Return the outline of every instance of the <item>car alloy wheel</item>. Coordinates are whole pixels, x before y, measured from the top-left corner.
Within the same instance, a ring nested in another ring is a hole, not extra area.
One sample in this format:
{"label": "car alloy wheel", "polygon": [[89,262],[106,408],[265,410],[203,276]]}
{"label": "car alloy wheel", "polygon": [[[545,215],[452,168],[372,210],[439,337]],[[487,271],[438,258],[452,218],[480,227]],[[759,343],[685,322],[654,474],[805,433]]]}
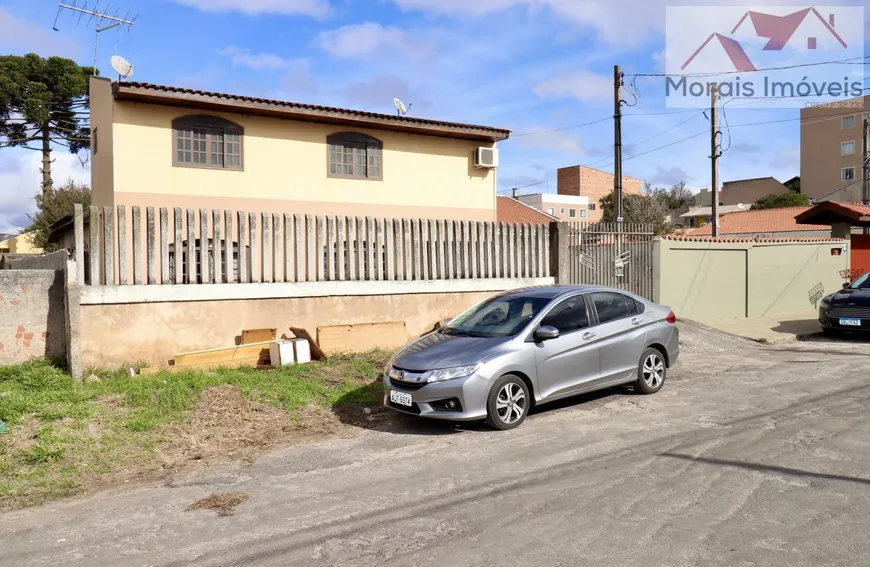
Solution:
{"label": "car alloy wheel", "polygon": [[664,380],[665,367],[664,362],[659,354],[650,353],[643,362],[643,380],[650,389],[658,389]]}
{"label": "car alloy wheel", "polygon": [[507,425],[511,425],[519,421],[525,414],[527,403],[526,395],[520,386],[512,381],[503,386],[499,392],[496,402],[496,412],[499,418]]}
{"label": "car alloy wheel", "polygon": [[656,348],[651,347],[645,350],[639,360],[637,377],[634,387],[636,393],[647,395],[656,393],[663,387],[667,374],[667,364],[664,354]]}

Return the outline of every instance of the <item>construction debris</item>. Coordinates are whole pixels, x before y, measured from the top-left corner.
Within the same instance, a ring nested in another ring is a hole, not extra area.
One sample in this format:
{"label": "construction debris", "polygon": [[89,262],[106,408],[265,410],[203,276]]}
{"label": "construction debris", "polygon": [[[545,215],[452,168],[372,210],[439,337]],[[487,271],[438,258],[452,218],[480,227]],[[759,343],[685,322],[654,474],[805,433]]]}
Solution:
{"label": "construction debris", "polygon": [[391,350],[402,346],[408,341],[406,326],[404,320],[395,322],[369,323],[354,325],[341,325],[317,327],[318,343],[323,351],[328,353],[355,352],[365,352],[377,349]]}
{"label": "construction debris", "polygon": [[261,342],[274,341],[277,336],[277,329],[247,329],[242,331],[241,340],[241,344],[244,345],[253,344]]}

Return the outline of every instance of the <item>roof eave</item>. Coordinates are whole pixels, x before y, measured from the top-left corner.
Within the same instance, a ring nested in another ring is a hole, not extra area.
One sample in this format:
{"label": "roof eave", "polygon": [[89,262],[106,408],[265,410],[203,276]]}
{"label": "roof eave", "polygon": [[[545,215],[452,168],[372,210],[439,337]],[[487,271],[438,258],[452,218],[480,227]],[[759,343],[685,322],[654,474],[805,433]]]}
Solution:
{"label": "roof eave", "polygon": [[425,135],[494,143],[508,139],[511,132],[505,130],[443,125],[358,115],[346,115],[334,110],[297,108],[264,102],[229,99],[202,93],[167,92],[116,83],[114,91],[115,100],[119,100],[176,106],[206,110],[220,110],[228,112],[244,113],[293,120],[395,131]]}

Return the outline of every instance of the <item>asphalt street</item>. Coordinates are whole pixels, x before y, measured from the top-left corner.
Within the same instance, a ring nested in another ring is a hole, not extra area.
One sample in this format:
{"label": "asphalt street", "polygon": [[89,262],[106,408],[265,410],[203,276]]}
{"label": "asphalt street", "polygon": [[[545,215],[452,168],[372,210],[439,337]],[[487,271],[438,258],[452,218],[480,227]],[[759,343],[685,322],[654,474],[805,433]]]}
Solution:
{"label": "asphalt street", "polygon": [[[352,436],[281,450],[249,466],[239,464],[162,484],[117,489],[81,499],[0,515],[0,565],[247,565],[412,566],[747,565],[870,565],[870,342],[802,342],[769,347],[693,326],[683,326],[683,357],[657,396],[635,396],[628,390],[614,390],[541,408],[517,430],[496,433],[481,426],[458,427],[403,418],[385,430],[362,430]],[[251,497],[229,518],[208,510],[184,511],[189,504],[214,492],[243,492]]]}

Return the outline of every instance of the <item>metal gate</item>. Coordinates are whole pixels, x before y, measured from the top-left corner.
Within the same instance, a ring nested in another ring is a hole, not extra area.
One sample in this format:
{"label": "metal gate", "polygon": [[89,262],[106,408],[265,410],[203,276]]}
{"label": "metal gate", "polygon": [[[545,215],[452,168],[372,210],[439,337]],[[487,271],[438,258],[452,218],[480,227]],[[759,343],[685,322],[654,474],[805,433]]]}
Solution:
{"label": "metal gate", "polygon": [[623,224],[621,228],[615,223],[573,223],[568,223],[569,261],[568,277],[572,284],[601,285],[624,289],[646,298],[652,298],[653,290],[653,249],[654,233],[651,225]]}

